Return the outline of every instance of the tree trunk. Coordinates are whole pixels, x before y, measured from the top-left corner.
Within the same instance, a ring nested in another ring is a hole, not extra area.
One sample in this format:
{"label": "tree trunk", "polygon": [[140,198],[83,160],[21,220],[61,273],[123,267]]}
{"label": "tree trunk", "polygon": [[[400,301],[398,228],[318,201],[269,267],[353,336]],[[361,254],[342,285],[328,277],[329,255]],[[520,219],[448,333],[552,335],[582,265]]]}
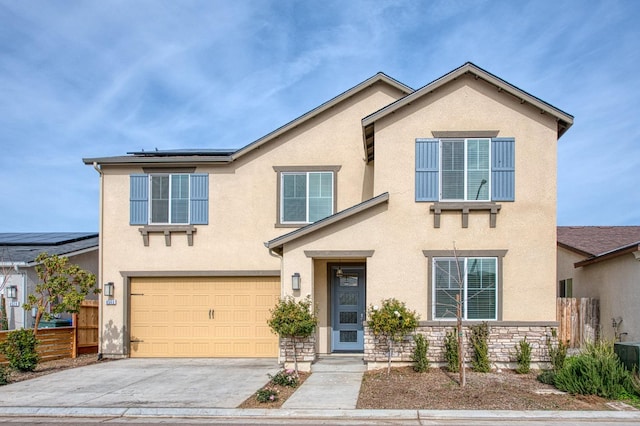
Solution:
{"label": "tree trunk", "polygon": [[38,330],[38,329],[42,315],[42,313],[38,308],[36,315],[34,325],[34,336],[37,336]]}
{"label": "tree trunk", "polygon": [[466,382],[465,366],[464,357],[464,344],[462,324],[462,315],[460,298],[460,294],[456,294],[457,314],[457,320],[458,342],[458,358],[460,378],[460,386],[465,388]]}
{"label": "tree trunk", "polygon": [[389,347],[388,354],[388,365],[387,372],[388,376],[390,374],[391,360],[393,348],[393,339],[387,337],[388,349]]}
{"label": "tree trunk", "polygon": [[0,330],[8,330],[8,322],[6,306],[6,301],[4,297],[0,295]]}
{"label": "tree trunk", "polygon": [[294,362],[294,369],[296,373],[296,376],[298,373],[297,354],[297,353],[295,336],[291,336],[291,339],[293,343]]}

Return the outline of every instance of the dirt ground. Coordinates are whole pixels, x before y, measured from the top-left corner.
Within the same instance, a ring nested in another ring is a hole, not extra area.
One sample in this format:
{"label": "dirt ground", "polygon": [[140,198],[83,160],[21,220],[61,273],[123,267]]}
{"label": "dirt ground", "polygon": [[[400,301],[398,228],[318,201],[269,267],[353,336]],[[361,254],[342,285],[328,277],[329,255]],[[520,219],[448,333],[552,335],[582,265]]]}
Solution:
{"label": "dirt ground", "polygon": [[[311,373],[299,372],[299,383],[296,388],[274,385],[269,385],[269,387],[276,390],[279,398],[275,401],[262,403],[257,401],[255,393],[236,408],[263,408],[276,409],[281,407],[282,405],[309,376]],[[267,386],[268,382],[264,385]]]}
{"label": "dirt ground", "polygon": [[69,358],[44,362],[39,363],[34,372],[26,372],[12,371],[10,377],[10,383],[17,382],[30,379],[70,368],[74,368],[92,364],[99,362],[108,362],[109,360],[98,361],[97,354],[83,354],[74,359]]}
{"label": "dirt ground", "polygon": [[612,410],[604,403],[609,402],[603,398],[592,396],[577,396],[549,393],[556,389],[552,386],[543,384],[536,380],[537,372],[521,376],[510,370],[505,370],[499,373],[476,373],[467,371],[466,376],[467,385],[462,389],[459,385],[459,373],[448,373],[445,369],[433,368],[427,373],[415,373],[411,367],[393,368],[388,376],[386,369],[366,372],[361,387],[357,408],[366,409],[398,409],[489,410],[493,409],[506,410]]}

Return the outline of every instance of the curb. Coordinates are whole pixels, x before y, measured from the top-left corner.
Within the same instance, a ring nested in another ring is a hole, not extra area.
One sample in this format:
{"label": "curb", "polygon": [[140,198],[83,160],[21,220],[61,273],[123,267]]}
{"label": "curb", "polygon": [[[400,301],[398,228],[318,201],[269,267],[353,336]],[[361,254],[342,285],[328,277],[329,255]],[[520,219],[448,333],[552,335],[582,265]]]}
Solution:
{"label": "curb", "polygon": [[349,409],[345,410],[293,409],[242,409],[165,407],[151,408],[129,407],[0,407],[0,417],[34,416],[39,417],[77,417],[172,418],[260,418],[272,420],[282,418],[338,420],[367,420],[466,420],[494,420],[498,421],[522,419],[535,420],[640,420],[640,411],[536,411],[482,410],[363,410]]}

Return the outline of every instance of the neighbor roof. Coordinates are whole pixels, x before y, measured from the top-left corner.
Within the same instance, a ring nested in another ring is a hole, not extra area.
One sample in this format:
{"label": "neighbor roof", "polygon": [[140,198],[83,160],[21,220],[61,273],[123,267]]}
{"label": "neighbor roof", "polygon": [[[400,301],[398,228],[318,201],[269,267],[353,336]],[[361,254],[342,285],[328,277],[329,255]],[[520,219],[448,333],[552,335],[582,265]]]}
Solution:
{"label": "neighbor roof", "polygon": [[34,262],[38,255],[44,252],[53,255],[58,255],[71,256],[98,249],[99,233],[82,233],[78,232],[58,233],[53,233],[0,233],[0,264],[7,265],[29,266]]}
{"label": "neighbor roof", "polygon": [[629,252],[639,250],[640,242],[640,226],[561,226],[557,228],[557,242],[559,246],[585,256],[586,260],[576,263],[576,267],[581,266]]}

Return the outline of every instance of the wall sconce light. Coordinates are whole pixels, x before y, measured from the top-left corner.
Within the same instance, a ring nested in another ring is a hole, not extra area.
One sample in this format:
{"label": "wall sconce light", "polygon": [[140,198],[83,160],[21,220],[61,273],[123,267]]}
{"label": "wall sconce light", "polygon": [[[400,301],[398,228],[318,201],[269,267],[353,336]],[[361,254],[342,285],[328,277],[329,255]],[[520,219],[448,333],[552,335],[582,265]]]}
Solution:
{"label": "wall sconce light", "polygon": [[32,318],[36,318],[38,310],[38,308],[34,307],[31,310],[31,314]]}
{"label": "wall sconce light", "polygon": [[17,299],[17,286],[8,286],[6,289],[6,294],[7,298],[12,299]]}
{"label": "wall sconce light", "polygon": [[114,283],[112,282],[108,282],[103,285],[103,291],[105,296],[109,297],[113,297],[114,295]]}
{"label": "wall sconce light", "polygon": [[292,290],[300,290],[300,285],[301,279],[300,274],[296,272],[292,276]]}

